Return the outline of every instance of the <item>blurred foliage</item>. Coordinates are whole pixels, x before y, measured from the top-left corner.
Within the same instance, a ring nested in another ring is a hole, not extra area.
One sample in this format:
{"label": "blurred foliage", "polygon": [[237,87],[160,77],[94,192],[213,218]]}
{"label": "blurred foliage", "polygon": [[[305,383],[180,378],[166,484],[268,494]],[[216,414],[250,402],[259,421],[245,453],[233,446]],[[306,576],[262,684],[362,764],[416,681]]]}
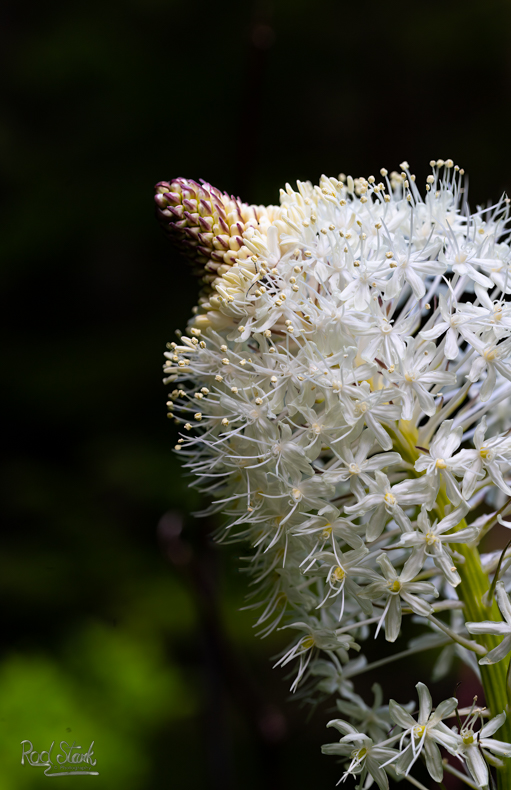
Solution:
{"label": "blurred foliage", "polygon": [[[175,175],[203,178],[252,202],[275,202],[284,181],[346,171],[368,174],[408,159],[421,178],[431,157],[452,157],[470,172],[475,202],[497,195],[511,180],[511,151],[505,144],[511,62],[507,43],[511,7],[505,0],[418,4],[290,0],[191,4],[167,0],[91,0],[85,4],[5,0],[0,11],[0,200],[0,232],[3,339],[4,442],[8,460],[2,476],[2,499],[6,510],[0,562],[0,592],[4,606],[0,671],[0,787],[10,790],[47,786],[41,769],[20,765],[21,741],[28,738],[39,751],[63,740],[94,746],[100,774],[94,786],[140,790],[164,785],[221,788],[333,786],[341,769],[318,753],[329,711],[317,712],[306,727],[307,712],[287,702],[285,684],[268,659],[282,647],[283,634],[261,643],[253,638],[250,613],[242,612],[244,578],[234,570],[236,549],[215,551],[207,534],[212,525],[195,523],[189,515],[199,504],[172,454],[173,428],[165,419],[165,392],[160,383],[161,353],[176,327],[186,325],[197,287],[156,226],[152,208],[152,184]],[[382,680],[401,702],[411,698],[416,673],[400,667]],[[166,540],[158,542],[157,523],[170,525]],[[61,790],[82,780],[62,776]],[[413,669],[432,659],[419,655]]]}

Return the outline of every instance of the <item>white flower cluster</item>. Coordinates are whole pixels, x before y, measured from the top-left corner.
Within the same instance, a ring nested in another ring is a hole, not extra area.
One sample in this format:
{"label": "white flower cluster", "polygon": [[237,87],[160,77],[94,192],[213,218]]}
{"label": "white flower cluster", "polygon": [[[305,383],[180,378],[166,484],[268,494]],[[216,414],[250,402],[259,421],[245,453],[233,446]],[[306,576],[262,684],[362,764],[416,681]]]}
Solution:
{"label": "white flower cluster", "polygon": [[[428,688],[422,683],[417,683],[419,703],[417,720],[402,706],[391,700],[388,707],[388,717],[391,722],[392,735],[374,744],[374,739],[343,719],[332,720],[327,726],[336,728],[342,735],[338,743],[324,745],[322,753],[351,758],[341,782],[351,775],[360,778],[359,787],[369,787],[373,780],[381,790],[388,790],[388,779],[385,769],[392,765],[391,773],[394,777],[407,776],[414,763],[423,756],[430,777],[436,782],[442,782],[445,765],[441,755],[440,746],[466,766],[473,783],[468,777],[455,769],[451,771],[470,786],[485,789],[489,787],[490,776],[487,763],[500,767],[504,766],[501,757],[511,757],[511,744],[490,737],[504,724],[507,715],[503,712],[484,724],[482,718],[484,711],[475,707],[475,702],[462,724],[459,715],[457,698],[452,697],[443,701],[433,710],[432,700]],[[459,727],[448,727],[443,721],[457,715],[460,723]],[[479,718],[481,722],[480,730],[474,728]],[[390,747],[394,744],[398,744],[398,749]],[[419,788],[424,786],[414,782]],[[370,781],[363,784],[367,777]]]}
{"label": "white flower cluster", "polygon": [[[508,411],[511,395],[511,254],[508,228],[509,200],[469,213],[462,171],[450,161],[437,160],[422,195],[405,161],[397,172],[381,171],[382,180],[322,177],[319,186],[298,182],[296,192],[287,184],[279,207],[249,207],[207,185],[181,179],[156,185],[159,215],[168,232],[205,264],[207,288],[186,334],[167,347],[164,382],[173,384],[167,408],[182,428],[177,448],[199,487],[215,499],[206,512],[222,511],[229,520],[219,539],[242,539],[253,548],[250,570],[260,612],[256,623],[263,637],[279,626],[297,633],[278,665],[296,665],[292,691],[305,681],[306,694],[337,693],[341,698],[341,746],[324,747],[351,760],[346,774],[370,774],[381,789],[387,787],[387,770],[406,773],[423,750],[430,775],[439,782],[443,771],[437,744],[463,759],[477,787],[488,787],[488,775],[466,736],[440,723],[456,706],[448,700],[431,713],[431,700],[423,688],[418,722],[393,703],[381,716],[405,729],[396,761],[383,732],[360,732],[365,703],[355,694],[353,678],[371,667],[360,652],[362,640],[384,634],[388,642],[397,640],[406,617],[423,624],[426,642],[409,646],[404,655],[451,643],[465,655],[493,661],[483,646],[467,639],[456,589],[462,580],[461,544],[477,544],[484,517],[468,525],[464,519],[485,498],[497,511],[510,495],[511,441]],[[483,740],[497,729],[490,722],[480,731]],[[495,660],[504,658],[511,645],[507,640]],[[434,616],[446,610],[449,621]]]}

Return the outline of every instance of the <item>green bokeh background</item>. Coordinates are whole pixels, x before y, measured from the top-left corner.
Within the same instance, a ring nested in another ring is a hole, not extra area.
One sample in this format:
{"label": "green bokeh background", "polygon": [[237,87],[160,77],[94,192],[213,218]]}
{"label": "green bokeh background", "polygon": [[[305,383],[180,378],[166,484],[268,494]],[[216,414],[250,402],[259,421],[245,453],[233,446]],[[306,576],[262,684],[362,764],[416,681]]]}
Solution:
{"label": "green bokeh background", "polygon": [[[277,202],[278,188],[288,181],[344,172],[368,175],[407,159],[421,180],[431,157],[452,157],[470,173],[472,203],[486,201],[511,185],[511,150],[508,143],[511,60],[509,44],[511,5],[505,0],[411,3],[309,1],[189,3],[166,0],[91,0],[84,4],[6,0],[0,11],[0,193],[0,236],[3,336],[4,445],[8,456],[2,476],[2,500],[6,511],[0,553],[0,591],[3,614],[0,662],[0,789],[35,790],[55,781],[62,790],[84,782],[115,790],[175,787],[224,789],[333,787],[341,772],[334,760],[319,755],[332,705],[317,711],[306,725],[307,711],[288,701],[281,671],[272,672],[270,659],[284,645],[282,633],[263,643],[254,639],[250,612],[242,612],[245,578],[236,569],[236,547],[217,550],[208,538],[213,524],[194,520],[191,513],[200,506],[172,452],[175,428],[165,419],[166,394],[160,379],[162,353],[175,328],[185,325],[196,297],[196,284],[157,226],[152,205],[152,184],[177,175],[204,179],[251,202]],[[99,777],[46,778],[39,768],[19,764],[24,738],[40,751],[63,740],[94,747]],[[422,664],[426,676],[431,653],[365,681],[359,689],[370,699],[370,685],[378,678],[401,702],[410,699]],[[463,693],[470,699],[473,687],[467,679]]]}

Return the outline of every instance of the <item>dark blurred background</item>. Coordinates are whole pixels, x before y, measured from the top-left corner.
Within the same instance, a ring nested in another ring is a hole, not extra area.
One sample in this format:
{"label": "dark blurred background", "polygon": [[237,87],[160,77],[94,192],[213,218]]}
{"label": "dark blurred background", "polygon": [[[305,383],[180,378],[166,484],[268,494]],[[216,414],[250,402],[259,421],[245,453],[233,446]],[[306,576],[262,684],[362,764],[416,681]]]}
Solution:
{"label": "dark blurred background", "polygon": [[[179,175],[207,181],[250,202],[277,202],[279,187],[298,178],[316,181],[321,174],[376,175],[382,165],[394,170],[405,157],[421,181],[432,157],[451,157],[471,174],[471,202],[486,202],[511,185],[509,130],[511,4],[506,0],[390,3],[287,0],[212,3],[165,0],[89,0],[86,4],[4,0],[0,13],[0,233],[3,335],[3,431],[8,460],[2,476],[4,516],[0,556],[0,591],[2,606],[0,681],[0,786],[6,790],[47,787],[41,768],[20,765],[22,739],[30,740],[38,752],[62,740],[94,747],[100,776],[87,780],[99,788],[142,790],[164,786],[219,789],[333,787],[342,772],[334,759],[320,756],[319,745],[334,738],[325,728],[333,701],[312,715],[287,698],[288,684],[270,660],[284,644],[285,634],[264,642],[254,639],[251,614],[243,611],[245,578],[236,569],[237,548],[216,550],[208,536],[213,525],[190,516],[199,505],[172,452],[175,428],[166,419],[166,390],[161,384],[162,351],[178,327],[184,328],[198,291],[190,273],[168,245],[153,216],[152,187],[156,181]],[[425,677],[433,654],[364,678],[357,688],[371,701],[370,686],[377,679],[402,703],[412,698],[422,663]],[[451,695],[453,679],[433,687],[433,694]],[[84,780],[64,776],[56,780],[62,790]],[[460,696],[471,697],[474,687],[468,676]]]}

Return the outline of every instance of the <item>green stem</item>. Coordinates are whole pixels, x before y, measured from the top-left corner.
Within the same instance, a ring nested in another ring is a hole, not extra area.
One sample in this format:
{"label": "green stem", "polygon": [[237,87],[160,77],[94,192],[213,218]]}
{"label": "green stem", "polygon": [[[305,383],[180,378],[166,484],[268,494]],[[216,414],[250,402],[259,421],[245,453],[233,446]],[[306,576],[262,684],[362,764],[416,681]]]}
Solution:
{"label": "green stem", "polygon": [[[461,582],[457,589],[458,596],[464,604],[464,620],[478,622],[486,620],[502,620],[495,598],[488,607],[482,602],[490,587],[488,575],[484,572],[477,547],[464,544],[456,544],[455,549],[466,561],[458,566]],[[497,739],[511,743],[511,709],[507,679],[510,660],[509,656],[496,664],[480,666],[482,682],[485,694],[486,704],[493,716],[505,711],[507,715],[506,720],[496,735]],[[409,424],[402,426],[401,436],[397,437],[403,459],[414,464],[419,455],[416,446],[417,430]],[[511,760],[504,758],[504,767],[497,770],[497,781],[499,790],[511,790]],[[477,642],[489,651],[497,646],[501,640],[494,635],[484,634],[473,637]],[[442,486],[437,500],[441,518],[449,501]],[[466,528],[467,524],[464,519],[456,526],[456,532]],[[399,441],[402,436],[406,439],[406,445]]]}
{"label": "green stem", "polygon": [[[458,543],[455,548],[465,559],[465,563],[457,567],[462,580],[457,589],[458,595],[465,605],[464,614],[466,621],[502,620],[495,598],[489,608],[483,604],[483,596],[488,592],[490,584],[488,576],[482,568],[479,552],[476,547]],[[509,699],[506,679],[508,669],[509,657],[495,664],[481,666],[481,676],[487,704],[493,717],[505,710],[507,718],[495,737],[511,744],[511,724]],[[504,760],[504,768],[496,770],[499,790],[509,790],[511,786],[511,765],[509,760]],[[474,636],[478,642],[489,650],[495,648],[502,640],[490,634]],[[457,530],[465,529],[466,523],[464,519],[458,526]]]}

